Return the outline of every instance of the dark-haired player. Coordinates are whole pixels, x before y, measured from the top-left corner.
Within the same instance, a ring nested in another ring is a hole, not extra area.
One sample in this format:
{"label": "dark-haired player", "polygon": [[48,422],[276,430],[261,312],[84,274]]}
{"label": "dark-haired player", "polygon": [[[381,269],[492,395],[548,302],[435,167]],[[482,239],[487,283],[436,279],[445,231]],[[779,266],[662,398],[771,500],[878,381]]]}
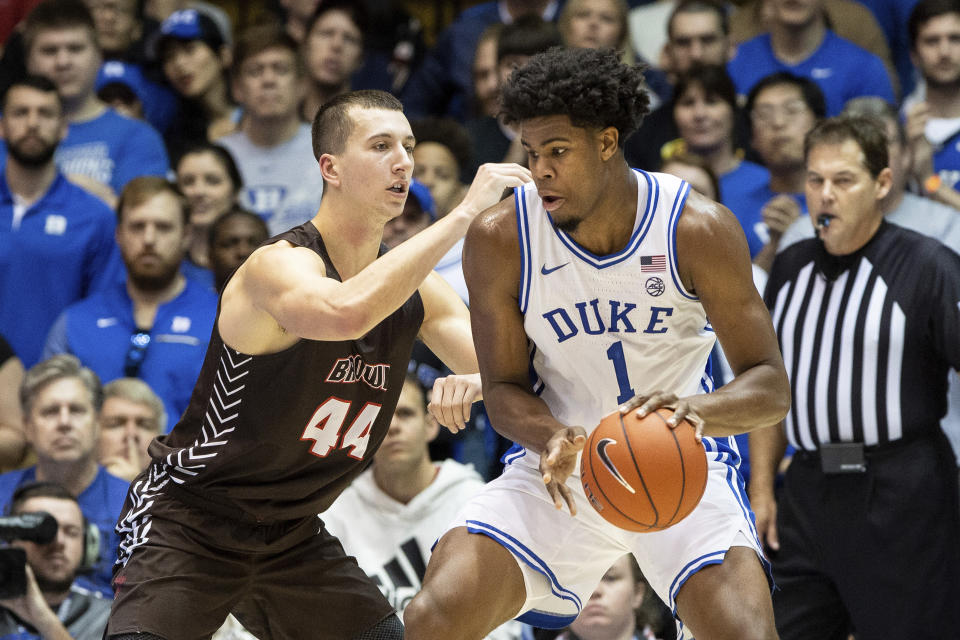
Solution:
{"label": "dark-haired player", "polygon": [[[381,256],[383,224],[402,212],[412,175],[414,139],[400,103],[386,92],[366,91],[342,94],[321,107],[313,124],[313,146],[325,183],[324,198],[313,219],[268,241],[250,255],[224,285],[216,325],[189,408],[171,433],[150,443],[151,466],[133,482],[117,528],[123,537],[113,580],[116,594],[107,637],[179,640],[209,638],[231,611],[257,638],[401,639],[403,630],[389,603],[317,518],[369,463],[387,432],[403,383],[413,343],[418,335],[454,372],[477,372],[467,310],[452,289],[430,271],[479,212],[497,202],[504,188],[523,184],[530,172],[516,165],[487,165],[480,170],[463,203],[442,220]],[[480,387],[477,375],[433,391],[446,424],[461,426]]]}
{"label": "dark-haired player", "polygon": [[[503,112],[519,127],[535,183],[517,189],[515,202],[505,201],[479,216],[468,231],[464,263],[471,299],[472,326],[483,379],[484,400],[496,429],[521,445],[506,457],[507,469],[464,508],[434,550],[420,595],[406,608],[407,639],[476,639],[512,616],[542,627],[564,627],[577,616],[608,567],[624,553],[633,552],[654,589],[698,640],[718,638],[767,639],[776,637],[764,561],[739,473],[734,435],[777,422],[789,407],[788,383],[769,316],[753,284],[746,241],[736,219],[727,209],[699,195],[677,177],[630,170],[620,144],[637,127],[648,106],[641,70],[621,64],[614,52],[551,49],[515,71],[503,91]],[[589,506],[574,472],[587,430],[619,406],[623,412],[667,406],[697,426],[708,454],[709,476],[704,498],[689,517],[663,532],[637,534],[611,526]],[[714,392],[707,363],[717,333],[738,377]]]}

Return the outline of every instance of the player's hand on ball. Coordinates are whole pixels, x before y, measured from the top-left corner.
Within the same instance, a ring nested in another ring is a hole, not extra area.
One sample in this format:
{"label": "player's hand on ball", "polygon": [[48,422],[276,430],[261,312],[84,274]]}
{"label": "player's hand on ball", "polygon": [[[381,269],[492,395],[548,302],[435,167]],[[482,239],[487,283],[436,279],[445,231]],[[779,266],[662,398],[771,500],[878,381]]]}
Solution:
{"label": "player's hand on ball", "polygon": [[681,399],[671,392],[655,391],[648,394],[638,394],[618,408],[622,416],[636,409],[641,418],[661,407],[672,409],[674,413],[666,422],[671,427],[675,429],[684,419],[694,427],[697,442],[701,442],[704,428],[704,421],[696,412],[687,399]]}
{"label": "player's hand on ball", "polygon": [[472,404],[482,399],[482,391],[480,373],[465,375],[453,375],[435,379],[433,388],[428,406],[428,410],[438,422],[444,426],[452,433],[456,433],[465,428],[470,418]]}
{"label": "player's hand on ball", "polygon": [[565,484],[566,480],[576,467],[578,454],[583,448],[586,442],[586,432],[582,427],[574,426],[564,428],[556,432],[548,441],[544,450],[541,455],[539,468],[546,488],[557,509],[562,509],[565,502],[572,515],[576,515],[576,508],[572,492]]}

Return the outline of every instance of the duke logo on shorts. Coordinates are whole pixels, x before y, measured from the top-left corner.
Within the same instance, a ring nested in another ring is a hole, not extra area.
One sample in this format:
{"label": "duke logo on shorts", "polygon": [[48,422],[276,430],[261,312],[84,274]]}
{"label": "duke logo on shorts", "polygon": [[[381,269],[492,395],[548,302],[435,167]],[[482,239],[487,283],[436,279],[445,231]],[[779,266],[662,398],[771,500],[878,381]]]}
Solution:
{"label": "duke logo on shorts", "polygon": [[[601,418],[638,393],[664,389],[682,397],[714,390],[708,360],[716,338],[698,298],[683,286],[677,267],[676,228],[690,188],[686,182],[668,175],[635,171],[638,187],[636,222],[627,246],[612,255],[598,256],[579,246],[569,235],[554,226],[533,185],[522,186],[514,192],[522,262],[519,302],[529,343],[533,391],[542,398],[560,423],[592,430]],[[703,438],[709,470],[705,496],[690,516],[663,532],[635,533],[619,529],[603,520],[587,502],[577,472],[568,481],[577,503],[577,517],[556,509],[545,489],[538,468],[538,454],[515,446],[504,458],[506,470],[463,509],[451,527],[466,526],[472,532],[488,535],[513,553],[523,571],[527,597],[518,619],[540,627],[559,628],[568,625],[577,615],[607,569],[622,555],[632,551],[657,594],[676,612],[675,595],[687,579],[703,566],[721,562],[729,546],[750,546],[763,558],[738,467],[740,458],[733,438]],[[651,265],[655,262],[661,274],[651,293]]]}

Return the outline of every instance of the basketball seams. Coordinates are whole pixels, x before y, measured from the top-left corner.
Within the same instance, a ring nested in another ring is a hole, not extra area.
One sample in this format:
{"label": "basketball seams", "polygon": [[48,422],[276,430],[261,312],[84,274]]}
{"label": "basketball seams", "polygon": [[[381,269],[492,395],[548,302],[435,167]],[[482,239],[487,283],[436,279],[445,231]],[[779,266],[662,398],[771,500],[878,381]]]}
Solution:
{"label": "basketball seams", "polygon": [[649,530],[655,526],[644,523],[637,520],[621,510],[613,501],[604,489],[594,469],[594,458],[595,446],[594,446],[596,435],[600,430],[596,428],[590,435],[587,445],[588,449],[586,459],[590,471],[589,476],[584,475],[581,471],[581,478],[587,477],[593,478],[592,489],[598,492],[606,503],[605,506],[611,508],[623,518],[628,521],[636,524]]}
{"label": "basketball seams", "polygon": [[[623,421],[623,414],[618,413],[620,429],[627,447],[630,457],[632,463],[645,494],[654,514],[654,520],[652,524],[646,525],[648,529],[652,529],[660,527],[659,520],[659,511],[658,506],[652,497],[637,463],[630,438],[627,432],[627,428]],[[634,519],[627,516],[630,520]]]}
{"label": "basketball seams", "polygon": [[[699,503],[706,485],[708,472],[704,447],[686,432],[678,434],[667,421],[672,412],[666,409],[659,409],[641,419],[631,412],[626,417],[618,412],[608,414],[589,435],[580,464],[581,480],[588,502],[606,520],[620,529],[637,532],[662,531],[678,523],[692,513]],[[670,510],[667,502],[674,502],[674,509],[668,519],[665,512]],[[633,429],[627,423],[630,419],[636,422]],[[633,446],[632,438],[637,438],[637,447]],[[676,464],[674,450],[681,463]],[[628,475],[632,464],[634,476]],[[700,491],[696,491],[695,484],[701,484]],[[648,446],[640,445],[640,437]],[[640,462],[646,467],[646,477]],[[702,476],[700,483],[695,480]]]}
{"label": "basketball seams", "polygon": [[675,518],[683,506],[686,486],[686,467],[684,454],[674,429],[670,426],[659,411],[654,411],[655,415],[657,415],[667,428],[675,444],[680,462],[680,493],[675,510],[671,517],[664,526],[670,526],[675,523]]}

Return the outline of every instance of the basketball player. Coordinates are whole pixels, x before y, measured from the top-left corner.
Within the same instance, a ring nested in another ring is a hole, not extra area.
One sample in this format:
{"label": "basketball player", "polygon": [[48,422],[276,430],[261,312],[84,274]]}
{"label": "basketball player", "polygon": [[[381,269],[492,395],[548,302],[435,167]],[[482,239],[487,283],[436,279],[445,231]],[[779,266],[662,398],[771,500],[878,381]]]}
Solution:
{"label": "basketball player", "polygon": [[[272,239],[252,253],[225,284],[213,334],[191,403],[173,432],[150,443],[151,466],[133,482],[117,528],[123,538],[114,575],[115,599],[107,637],[182,640],[209,638],[231,611],[258,639],[316,637],[345,640],[402,638],[402,628],[389,603],[316,518],[369,463],[387,432],[417,335],[457,373],[477,372],[466,307],[431,268],[451,247],[479,212],[497,202],[503,190],[527,182],[530,172],[516,165],[482,166],[464,201],[445,218],[380,257],[383,224],[402,212],[412,174],[413,135],[398,100],[380,91],[345,93],[322,106],[313,124],[313,147],[325,182],[324,197],[315,218]],[[474,397],[460,377],[457,388],[441,389],[439,404],[460,422]]]}
{"label": "basketball player", "polygon": [[[514,203],[506,200],[480,216],[468,231],[464,264],[486,405],[496,429],[519,444],[502,473],[465,506],[435,549],[421,591],[404,612],[407,639],[477,639],[511,616],[541,627],[565,627],[575,618],[608,567],[622,554],[632,552],[657,593],[698,640],[776,638],[765,565],[737,468],[738,457],[732,435],[772,424],[782,417],[790,404],[787,380],[769,317],[753,283],[746,241],[735,217],[727,209],[695,193],[679,178],[630,170],[620,146],[639,123],[648,106],[641,70],[621,64],[611,51],[551,49],[514,72],[501,97],[504,112],[519,128],[535,183],[517,189]],[[587,431],[617,407],[643,415],[664,405],[675,409],[674,421],[686,419],[696,425],[708,455],[709,473],[705,496],[690,516],[662,533],[631,533],[608,524],[587,502],[574,471]],[[707,365],[716,331],[737,378],[713,392]]]}

